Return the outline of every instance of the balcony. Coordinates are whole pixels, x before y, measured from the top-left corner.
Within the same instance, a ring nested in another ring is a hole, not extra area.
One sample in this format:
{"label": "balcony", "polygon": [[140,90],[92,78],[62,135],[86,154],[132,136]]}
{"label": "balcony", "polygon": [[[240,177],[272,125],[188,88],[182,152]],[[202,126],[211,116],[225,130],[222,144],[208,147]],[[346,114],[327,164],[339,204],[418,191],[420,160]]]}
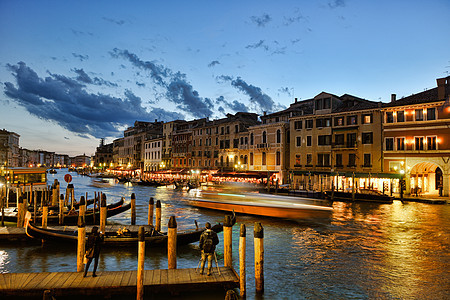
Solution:
{"label": "balcony", "polygon": [[262,144],[257,144],[257,148],[260,149],[264,149],[262,148],[266,149],[269,148],[269,144],[267,143],[260,143]]}

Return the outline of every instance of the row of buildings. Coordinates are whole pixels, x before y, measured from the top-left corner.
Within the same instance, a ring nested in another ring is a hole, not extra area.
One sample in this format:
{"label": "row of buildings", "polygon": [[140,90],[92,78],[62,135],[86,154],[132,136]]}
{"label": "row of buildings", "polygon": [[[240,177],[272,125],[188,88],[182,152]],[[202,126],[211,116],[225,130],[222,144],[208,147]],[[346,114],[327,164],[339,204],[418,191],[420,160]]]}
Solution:
{"label": "row of buildings", "polygon": [[40,167],[42,166],[52,168],[65,167],[69,166],[82,167],[89,166],[91,161],[91,157],[84,155],[80,155],[73,157],[64,154],[60,154],[43,150],[28,150],[19,146],[20,135],[14,132],[7,131],[5,128],[0,131],[0,167]]}
{"label": "row of buildings", "polygon": [[254,113],[240,112],[213,121],[206,118],[189,121],[179,120],[168,122],[146,122],[136,121],[133,126],[124,131],[124,136],[110,144],[98,146],[93,165],[118,170],[130,170],[139,172],[142,176],[160,174],[196,174],[200,176],[226,176],[236,178],[257,178],[288,185],[295,189],[327,189],[334,188],[345,190],[352,188],[399,192],[402,185],[406,194],[449,195],[450,151],[450,77],[437,79],[437,87],[399,99],[393,93],[389,103],[370,101],[346,94],[339,96],[324,91],[311,99],[295,101],[286,110],[260,116]]}

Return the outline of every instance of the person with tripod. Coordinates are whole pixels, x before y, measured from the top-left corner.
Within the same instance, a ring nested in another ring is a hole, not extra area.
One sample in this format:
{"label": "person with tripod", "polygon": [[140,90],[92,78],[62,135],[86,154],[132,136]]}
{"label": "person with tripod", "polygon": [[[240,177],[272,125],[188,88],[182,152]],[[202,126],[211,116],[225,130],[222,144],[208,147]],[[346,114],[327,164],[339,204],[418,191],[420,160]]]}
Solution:
{"label": "person with tripod", "polygon": [[211,229],[211,225],[208,221],[205,225],[205,231],[201,235],[199,244],[201,252],[201,267],[200,274],[204,275],[204,270],[206,259],[208,260],[208,268],[207,275],[210,276],[211,274],[213,256],[215,255],[215,250],[216,246],[219,242],[219,240],[216,232]]}

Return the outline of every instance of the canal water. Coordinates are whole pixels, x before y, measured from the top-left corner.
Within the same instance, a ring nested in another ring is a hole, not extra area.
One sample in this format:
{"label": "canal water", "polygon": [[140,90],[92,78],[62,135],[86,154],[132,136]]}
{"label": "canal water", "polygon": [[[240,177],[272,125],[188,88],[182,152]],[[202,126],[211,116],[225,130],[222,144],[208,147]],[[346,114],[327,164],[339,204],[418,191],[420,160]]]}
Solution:
{"label": "canal water", "polygon": [[[239,269],[238,245],[240,223],[247,225],[247,299],[448,299],[450,292],[450,205],[434,205],[418,203],[403,203],[396,201],[391,204],[333,202],[334,213],[328,222],[298,222],[262,217],[238,215],[237,225],[233,227],[233,262],[235,269]],[[162,201],[162,216],[163,230],[167,231],[167,223],[171,215],[177,216],[178,231],[193,229],[195,219],[203,226],[205,222],[223,222],[224,213],[191,207],[185,201],[183,192],[164,187],[158,188],[117,183],[107,188],[98,188],[91,185],[91,178],[72,173],[76,199],[87,192],[90,199],[99,190],[106,194],[108,204],[123,198],[129,201],[131,193],[135,193],[137,208],[137,224],[146,224],[149,197]],[[76,271],[76,249],[52,244],[28,243],[2,243],[0,250],[0,273],[21,272]],[[137,249],[117,247],[113,249],[103,248],[98,271],[137,270]],[[255,294],[253,257],[253,230],[255,222],[261,222],[264,229],[264,293],[261,297]],[[177,268],[196,268],[200,257],[197,243],[177,248]],[[146,248],[145,269],[160,269],[167,268],[166,250]],[[174,296],[170,299],[224,299],[225,293],[208,292]],[[107,220],[115,223],[130,224],[130,211]],[[63,179],[66,170],[58,170],[58,174],[49,175],[49,185],[55,178],[60,181],[63,192],[66,185]],[[223,265],[223,244],[219,243],[218,248],[219,265]],[[166,299],[168,295],[160,296],[146,295],[148,299]],[[223,233],[218,237],[223,242]]]}

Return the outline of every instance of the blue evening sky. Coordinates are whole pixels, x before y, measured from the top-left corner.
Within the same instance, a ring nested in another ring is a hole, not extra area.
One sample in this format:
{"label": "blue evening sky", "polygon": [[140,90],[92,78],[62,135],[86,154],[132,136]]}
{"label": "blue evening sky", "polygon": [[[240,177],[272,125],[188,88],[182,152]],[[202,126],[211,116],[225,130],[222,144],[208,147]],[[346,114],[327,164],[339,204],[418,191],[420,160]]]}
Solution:
{"label": "blue evening sky", "polygon": [[0,128],[20,134],[20,146],[29,149],[42,149],[70,155],[93,154],[102,137],[108,142],[123,135],[123,130],[138,120],[145,121],[224,117],[228,113],[243,111],[269,113],[288,107],[296,98],[309,99],[323,91],[339,95],[347,93],[370,100],[388,102],[392,93],[396,93],[398,98],[435,87],[437,78],[447,76],[450,69],[450,0],[406,1],[327,0],[311,1],[83,1],[28,1],[0,0],[0,82],[2,89],[0,96]]}

